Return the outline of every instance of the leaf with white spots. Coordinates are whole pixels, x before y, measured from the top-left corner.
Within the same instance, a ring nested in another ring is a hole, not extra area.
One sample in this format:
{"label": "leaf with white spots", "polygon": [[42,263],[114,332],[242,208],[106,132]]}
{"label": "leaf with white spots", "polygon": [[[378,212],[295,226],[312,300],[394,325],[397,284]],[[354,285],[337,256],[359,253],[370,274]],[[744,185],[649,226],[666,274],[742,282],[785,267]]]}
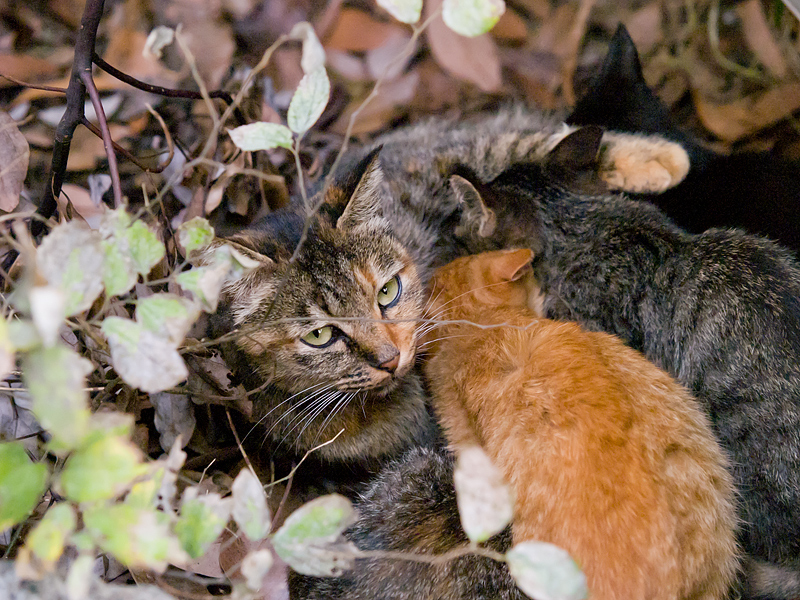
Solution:
{"label": "leaf with white spots", "polygon": [[166,338],[151,331],[139,323],[127,319],[111,316],[104,319],[101,329],[108,339],[114,368],[125,382],[146,392],[158,392],[173,387],[187,378],[188,372],[185,363],[173,344]]}
{"label": "leaf with white spots", "polygon": [[458,34],[468,37],[474,37],[486,33],[494,26],[505,11],[505,4],[503,0],[444,0],[442,7],[442,17],[446,25]]}
{"label": "leaf with white spots", "polygon": [[422,9],[422,0],[377,0],[377,4],[398,20],[404,23],[411,24],[418,22],[420,18]]}
{"label": "leaf with white spots", "polygon": [[539,600],[585,600],[589,595],[585,576],[570,555],[560,547],[548,543],[531,541],[517,544],[505,555],[510,573],[521,590],[530,597]]}
{"label": "leaf with white spots", "polygon": [[175,526],[175,531],[183,549],[193,558],[199,558],[219,536],[227,523],[230,516],[230,499],[223,499],[219,494],[212,492],[201,494],[198,487],[188,487],[181,498],[180,516]]}
{"label": "leaf with white spots", "polygon": [[137,321],[147,329],[165,338],[174,345],[180,344],[199,316],[200,312],[196,305],[187,299],[174,294],[160,293],[138,300],[135,315]]}
{"label": "leaf with white spots", "polygon": [[271,516],[267,505],[265,492],[259,480],[248,468],[241,470],[235,479],[232,486],[232,494],[233,500],[232,517],[239,527],[251,541],[260,541],[270,532]]}
{"label": "leaf with white spots", "polygon": [[324,65],[315,70],[305,74],[301,80],[290,102],[287,117],[288,127],[300,136],[313,126],[322,114],[328,102],[330,94],[330,84]]}
{"label": "leaf with white spots", "polygon": [[188,255],[194,251],[204,249],[212,243],[214,238],[214,229],[206,218],[195,217],[190,220],[182,223],[178,229],[178,239]]}
{"label": "leaf with white spots", "polygon": [[344,530],[356,520],[356,514],[349,500],[339,494],[332,494],[315,499],[303,505],[289,516],[282,527],[274,534],[271,541],[277,554],[296,571],[302,574],[313,576],[338,576],[345,570],[351,568],[358,553],[356,547],[341,536]]}
{"label": "leaf with white spots", "polygon": [[291,149],[293,140],[292,133],[286,126],[280,124],[263,122],[256,122],[240,126],[228,131],[229,135],[236,146],[244,151],[253,151],[266,150],[278,147]]}
{"label": "leaf with white spots", "polygon": [[50,284],[61,288],[65,295],[65,312],[68,317],[88,309],[103,290],[103,252],[100,244],[101,239],[99,234],[78,221],[72,221],[55,227],[43,240],[37,251],[37,267]]}
{"label": "leaf with white spots", "polygon": [[500,472],[483,450],[477,446],[470,446],[459,451],[454,476],[454,482],[457,495],[457,503],[462,524],[468,538],[473,542],[483,542],[503,530],[513,517],[513,500],[510,488],[505,482]]}

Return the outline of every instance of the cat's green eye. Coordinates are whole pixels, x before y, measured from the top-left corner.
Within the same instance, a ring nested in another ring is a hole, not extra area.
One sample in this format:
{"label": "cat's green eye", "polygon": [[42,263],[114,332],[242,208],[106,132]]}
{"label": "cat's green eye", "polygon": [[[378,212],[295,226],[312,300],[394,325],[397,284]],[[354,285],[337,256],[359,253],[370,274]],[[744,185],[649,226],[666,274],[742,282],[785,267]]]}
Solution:
{"label": "cat's green eye", "polygon": [[305,343],[314,347],[321,347],[330,343],[333,337],[333,326],[326,326],[313,330],[300,338]]}
{"label": "cat's green eye", "polygon": [[389,308],[396,303],[401,293],[402,287],[400,278],[396,275],[382,286],[377,295],[377,303],[384,309]]}

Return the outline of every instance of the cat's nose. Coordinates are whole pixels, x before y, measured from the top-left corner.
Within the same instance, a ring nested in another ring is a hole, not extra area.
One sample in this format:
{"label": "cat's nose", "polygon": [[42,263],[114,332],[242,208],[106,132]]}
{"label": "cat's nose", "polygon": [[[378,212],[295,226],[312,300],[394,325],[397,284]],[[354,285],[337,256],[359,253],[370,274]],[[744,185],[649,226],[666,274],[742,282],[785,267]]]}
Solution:
{"label": "cat's nose", "polygon": [[394,373],[397,368],[399,364],[400,356],[400,351],[394,348],[394,353],[391,357],[380,364],[378,368],[382,370],[388,371],[390,373]]}

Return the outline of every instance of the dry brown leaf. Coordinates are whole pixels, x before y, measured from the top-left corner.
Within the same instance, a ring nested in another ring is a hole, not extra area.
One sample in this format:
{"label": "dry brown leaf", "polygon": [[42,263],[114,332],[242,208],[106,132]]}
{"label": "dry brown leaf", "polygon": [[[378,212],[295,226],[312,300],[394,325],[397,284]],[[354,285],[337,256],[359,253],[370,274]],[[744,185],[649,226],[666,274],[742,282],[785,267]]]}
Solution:
{"label": "dry brown leaf", "polygon": [[511,43],[519,43],[523,42],[527,39],[528,33],[527,24],[512,7],[508,7],[505,11],[491,31],[491,35],[496,39],[502,42]]}
{"label": "dry brown leaf", "polygon": [[[16,54],[0,53],[0,74],[8,76],[27,83],[39,83],[43,80],[55,77],[58,73],[58,67],[50,62],[46,60],[22,54]],[[0,88],[16,85],[5,78],[0,78]]]}
{"label": "dry brown leaf", "polygon": [[408,34],[408,29],[397,23],[391,23],[378,20],[362,10],[350,8],[343,8],[333,26],[331,31],[324,40],[324,46],[328,49],[353,52],[367,51],[380,47],[391,34],[398,30],[404,34]]}
{"label": "dry brown leaf", "polygon": [[80,23],[82,15],[84,11],[85,0],[50,0],[47,5],[55,14],[72,28],[76,30]]}
{"label": "dry brown leaf", "polygon": [[[430,24],[426,32],[427,39],[435,60],[447,71],[456,77],[472,82],[485,92],[493,92],[500,89],[502,81],[499,55],[494,41],[489,34],[469,38],[459,35],[446,26],[440,14]],[[424,3],[424,10],[427,18],[442,6],[442,0],[430,0]]]}
{"label": "dry brown leaf", "polygon": [[661,2],[655,1],[649,3],[632,13],[623,21],[640,55],[646,55],[658,44],[664,39],[663,22],[663,18]]}
{"label": "dry brown leaf", "polygon": [[[94,169],[98,161],[106,157],[102,139],[96,136],[85,127],[78,127],[75,132],[71,144],[67,167],[67,171],[77,171]],[[113,140],[117,141],[129,135],[131,131],[127,125],[109,124],[109,129]]]}
{"label": "dry brown leaf", "polygon": [[[351,133],[355,135],[373,133],[382,129],[399,114],[400,108],[410,102],[414,97],[420,78],[418,72],[414,71],[400,78],[385,82],[380,88],[379,94],[369,102],[359,114]],[[348,107],[336,121],[330,127],[331,132],[341,134],[345,133],[352,114],[362,102],[356,101]]]}
{"label": "dry brown leaf", "polygon": [[0,111],[0,210],[11,211],[17,206],[27,172],[30,154],[29,146],[26,139],[20,132],[16,122],[6,112]]}
{"label": "dry brown leaf", "polygon": [[84,219],[91,228],[97,229],[101,218],[105,210],[105,206],[96,204],[91,197],[89,190],[74,184],[64,184],[62,187],[62,193],[59,199],[59,205],[64,204],[68,201],[72,204],[73,209]]}
{"label": "dry brown leaf", "polygon": [[770,89],[762,94],[747,96],[727,104],[717,104],[694,92],[693,97],[697,112],[704,126],[722,140],[729,142],[733,142],[775,124],[800,108],[800,83],[788,83]]}
{"label": "dry brown leaf", "polygon": [[748,45],[751,50],[765,67],[777,78],[782,78],[786,76],[788,68],[783,55],[771,32],[760,0],[748,0],[736,5],[735,9],[740,19],[743,32]]}

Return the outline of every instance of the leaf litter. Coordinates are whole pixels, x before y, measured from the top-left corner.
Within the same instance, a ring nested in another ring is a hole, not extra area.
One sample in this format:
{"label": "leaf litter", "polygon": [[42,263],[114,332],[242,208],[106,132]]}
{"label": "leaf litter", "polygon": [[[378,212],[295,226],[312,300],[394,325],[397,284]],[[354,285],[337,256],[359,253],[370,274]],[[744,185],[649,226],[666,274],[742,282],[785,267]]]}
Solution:
{"label": "leaf litter", "polygon": [[[379,78],[382,90],[352,129],[361,140],[400,124],[436,114],[459,115],[521,97],[548,109],[566,110],[598,66],[618,22],[626,23],[640,51],[646,79],[668,105],[681,125],[720,151],[773,148],[784,158],[800,158],[800,131],[794,115],[800,110],[800,45],[797,20],[777,1],[748,0],[714,13],[711,1],[679,3],[528,0],[510,1],[493,30],[473,38],[459,37],[436,16],[423,35],[412,39],[416,27],[445,2],[400,2],[316,3],[300,0],[190,2],[118,2],[100,23],[98,54],[118,69],[150,84],[187,90],[197,87],[177,45],[163,41],[161,61],[143,53],[155,27],[181,28],[206,87],[242,94],[242,121],[229,120],[229,129],[260,121],[276,126],[255,132],[257,151],[220,137],[206,162],[194,162],[214,127],[208,100],[166,98],[134,88],[98,70],[94,78],[103,97],[118,103],[109,123],[114,140],[134,156],[155,165],[165,156],[166,136],[145,105],[152,104],[164,119],[176,147],[173,169],[147,173],[120,157],[121,182],[130,213],[148,212],[158,218],[116,231],[128,251],[113,259],[72,258],[72,242],[82,237],[103,256],[103,194],[94,178],[107,174],[105,151],[97,137],[80,127],[73,140],[57,220],[73,218],[68,241],[52,240],[40,248],[39,285],[63,286],[67,295],[64,313],[84,320],[109,298],[167,276],[166,264],[179,264],[192,239],[204,239],[200,230],[175,240],[174,231],[194,216],[206,217],[219,235],[228,235],[285,202],[288,193],[299,192],[292,146],[301,133],[297,156],[314,180],[332,163],[351,116]],[[14,426],[13,411],[3,412],[1,436],[37,435],[35,414],[52,435],[52,452],[77,446],[92,428],[87,412],[103,405],[136,415],[139,440],[151,458],[158,458],[177,438],[196,463],[184,471],[221,498],[230,491],[212,484],[215,474],[237,472],[239,455],[228,431],[220,432],[227,408],[248,424],[248,396],[212,350],[200,346],[202,334],[186,330],[199,308],[214,309],[219,286],[233,259],[221,256],[168,290],[187,314],[177,316],[175,303],[155,311],[130,305],[113,306],[109,339],[88,320],[72,350],[59,345],[59,329],[40,320],[26,335],[47,338],[52,346],[26,356],[33,411]],[[13,211],[19,201],[37,200],[45,187],[55,130],[47,111],[64,109],[60,94],[26,87],[6,78],[0,81],[0,215]],[[66,87],[71,66],[73,41],[83,2],[50,0],[41,14],[19,4],[0,9],[0,73],[33,84]],[[238,524],[248,537],[264,535],[280,500],[275,493],[265,495],[263,508],[251,480],[236,486],[244,496],[233,501],[234,516],[249,512],[260,526]],[[155,514],[133,507],[116,509],[131,527],[144,527],[141,536],[126,542],[116,535],[103,543],[135,561],[141,559],[148,536],[166,527]],[[250,585],[283,563],[251,544],[238,560],[255,556],[235,572]],[[294,30],[295,43],[280,47],[264,71],[243,90],[241,86],[267,46],[302,22],[310,22],[316,31]],[[187,527],[186,538],[213,563],[229,563],[219,545],[206,545],[211,533],[197,529],[198,519]],[[139,355],[155,357],[147,371],[171,374],[151,387]],[[3,370],[12,374],[6,384],[21,385],[8,349],[4,343]],[[321,550],[323,565],[333,570],[346,550]],[[103,494],[116,493],[135,472],[129,460],[121,460],[129,470]],[[111,531],[109,515],[98,514],[91,525],[94,532]],[[226,510],[210,500],[195,507],[198,516]],[[313,75],[323,49],[329,75],[324,82]],[[61,386],[61,393],[45,399],[42,382]],[[122,351],[126,358],[111,370],[109,354]],[[164,562],[170,547],[153,548],[155,560]],[[295,100],[294,92],[302,78],[307,94]],[[394,57],[408,46],[411,54],[397,62]],[[104,275],[99,266],[113,264],[115,270]],[[124,458],[133,450],[111,448]],[[56,362],[41,361],[47,351]],[[521,552],[519,564],[531,559]],[[225,102],[212,100],[219,111]]]}

